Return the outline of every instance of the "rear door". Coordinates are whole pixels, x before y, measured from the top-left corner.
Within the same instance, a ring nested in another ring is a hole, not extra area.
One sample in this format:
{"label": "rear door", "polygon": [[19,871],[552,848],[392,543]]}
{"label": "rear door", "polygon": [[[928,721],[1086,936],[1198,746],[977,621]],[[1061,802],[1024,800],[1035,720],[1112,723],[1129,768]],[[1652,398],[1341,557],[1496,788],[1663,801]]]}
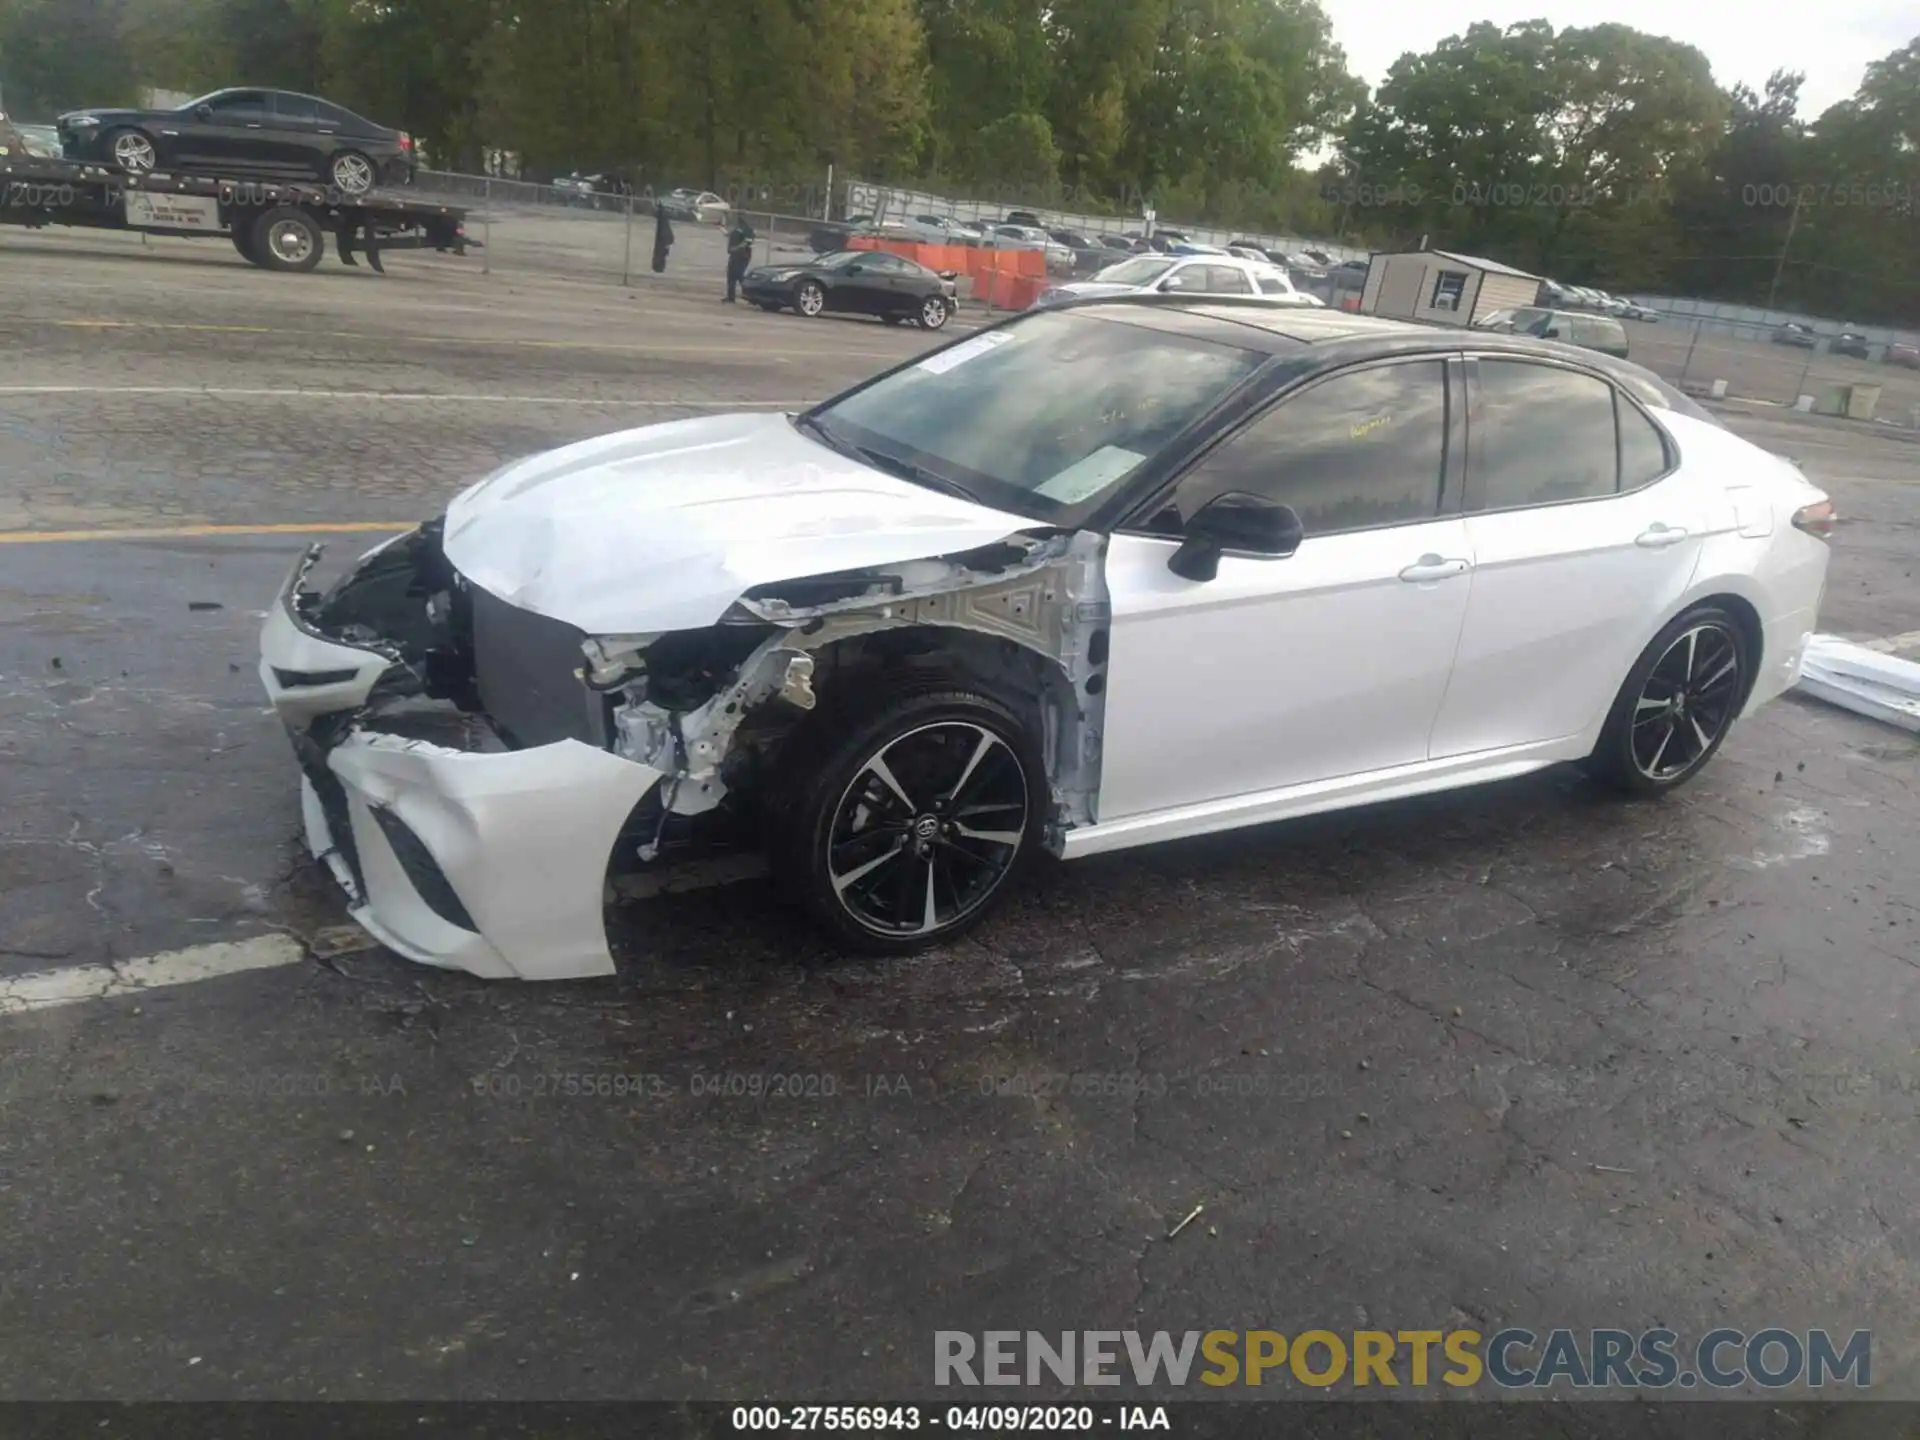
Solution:
{"label": "rear door", "polygon": [[312,98],[285,92],[272,92],[269,97],[270,118],[268,136],[272,164],[291,174],[307,175],[320,173],[324,165],[317,102]]}
{"label": "rear door", "polygon": [[1693,486],[1673,472],[1678,453],[1646,413],[1604,379],[1576,367],[1530,358],[1482,355],[1467,362],[1469,398],[1465,525],[1474,563],[1458,657],[1431,739],[1434,758],[1547,742],[1580,734],[1604,715],[1633,662],[1690,586],[1709,519],[1708,508]]}
{"label": "rear door", "polygon": [[1256,292],[1246,269],[1236,265],[1212,262],[1205,267],[1205,290],[1207,294],[1237,297],[1251,296]]}

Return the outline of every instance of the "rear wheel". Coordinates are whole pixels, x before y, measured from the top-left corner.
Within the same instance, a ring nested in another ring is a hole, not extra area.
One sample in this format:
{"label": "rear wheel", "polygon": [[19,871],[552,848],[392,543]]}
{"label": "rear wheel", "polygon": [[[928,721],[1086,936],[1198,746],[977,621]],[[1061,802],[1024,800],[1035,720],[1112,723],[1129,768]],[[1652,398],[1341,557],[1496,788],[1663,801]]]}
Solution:
{"label": "rear wheel", "polygon": [[356,152],[343,152],[333,158],[329,166],[328,177],[332,185],[346,195],[358,197],[366,194],[374,188],[376,176],[374,166],[368,158]]}
{"label": "rear wheel", "polygon": [[799,313],[810,318],[818,317],[824,313],[826,306],[826,295],[823,287],[816,281],[808,279],[802,282],[796,291],[795,306]]}
{"label": "rear wheel", "polygon": [[105,137],[104,148],[117,167],[130,174],[147,174],[157,167],[157,149],[152,138],[139,129],[125,128],[112,131]]}
{"label": "rear wheel", "polygon": [[1633,795],[1658,795],[1678,787],[1698,772],[1722,744],[1749,691],[1753,659],[1746,634],[1730,613],[1710,605],[1680,615],[1659,633],[1639,658],[1619,693],[1588,765],[1596,776]]}
{"label": "rear wheel", "polygon": [[251,259],[264,268],[280,271],[304,272],[313,270],[320,262],[324,251],[324,232],[318,221],[306,210],[292,206],[281,206],[265,211],[253,224]]}
{"label": "rear wheel", "polygon": [[922,303],[918,316],[918,322],[921,328],[928,330],[939,330],[946,324],[951,312],[947,301],[943,296],[928,296]]}
{"label": "rear wheel", "polygon": [[837,939],[854,948],[877,953],[909,953],[951,940],[983,918],[1021,862],[1037,851],[1047,790],[1044,761],[1030,726],[993,695],[957,687],[897,692],[863,715],[840,715],[817,729],[818,745],[802,745],[800,778],[773,814],[772,856],[777,874]]}

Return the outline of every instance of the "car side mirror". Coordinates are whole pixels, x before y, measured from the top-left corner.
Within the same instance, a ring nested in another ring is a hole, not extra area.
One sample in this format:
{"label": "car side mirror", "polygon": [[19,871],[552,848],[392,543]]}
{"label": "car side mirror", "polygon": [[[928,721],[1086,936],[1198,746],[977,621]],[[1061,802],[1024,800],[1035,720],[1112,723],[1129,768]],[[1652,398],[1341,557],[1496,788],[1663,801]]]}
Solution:
{"label": "car side mirror", "polygon": [[1556,327],[1550,327],[1541,332],[1542,338],[1561,338],[1561,331]]}
{"label": "car side mirror", "polygon": [[209,105],[199,105],[194,112],[198,120],[207,121],[213,118],[213,108]]}
{"label": "car side mirror", "polygon": [[848,264],[846,271],[849,275],[862,273],[865,267],[861,264],[857,262]]}
{"label": "car side mirror", "polygon": [[1172,292],[1181,290],[1185,288],[1185,282],[1179,275],[1168,277],[1159,284],[1158,289],[1162,292]]}
{"label": "car side mirror", "polygon": [[1229,550],[1278,559],[1293,555],[1304,536],[1299,514],[1291,507],[1260,496],[1239,492],[1226,492],[1215,497],[1186,523],[1183,541],[1168,562],[1168,569],[1183,579],[1201,583],[1216,579],[1220,556]]}

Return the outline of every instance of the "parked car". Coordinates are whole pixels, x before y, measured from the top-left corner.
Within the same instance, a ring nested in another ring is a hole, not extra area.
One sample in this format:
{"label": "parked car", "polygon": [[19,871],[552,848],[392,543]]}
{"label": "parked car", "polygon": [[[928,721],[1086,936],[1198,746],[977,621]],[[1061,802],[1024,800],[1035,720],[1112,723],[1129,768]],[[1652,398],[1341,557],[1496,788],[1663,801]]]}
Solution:
{"label": "parked car", "polygon": [[1004,247],[1039,250],[1044,254],[1048,270],[1055,273],[1071,273],[1075,264],[1075,252],[1052,238],[1045,229],[1024,225],[1003,223],[992,227],[988,236],[988,244]]}
{"label": "parked car", "polygon": [[1041,219],[1036,213],[1023,210],[1013,210],[1008,212],[1000,224],[1011,225],[1039,229],[1045,228]]}
{"label": "parked car", "polygon": [[620,182],[605,173],[582,174],[577,171],[555,179],[552,186],[560,195],[564,203],[592,206],[609,201],[620,194]]}
{"label": "parked car", "polygon": [[1510,333],[1554,340],[1621,359],[1628,357],[1628,340],[1624,327],[1618,319],[1607,315],[1532,307],[1519,307],[1510,312],[1506,327]]}
{"label": "parked car", "polygon": [[1053,306],[1069,300],[1133,294],[1174,294],[1200,296],[1227,296],[1301,308],[1316,308],[1324,302],[1295,290],[1285,271],[1269,262],[1251,262],[1224,254],[1214,257],[1137,256],[1098,272],[1091,280],[1055,285],[1035,299],[1035,307]]}
{"label": "parked car", "polygon": [[1658,323],[1660,319],[1660,312],[1637,303],[1630,302],[1627,306],[1624,318],[1641,323]]}
{"label": "parked car", "polygon": [[1882,357],[1885,364],[1920,370],[1920,346],[1897,342],[1888,345]]}
{"label": "parked car", "polygon": [[981,244],[985,239],[983,227],[974,222],[960,220],[955,217],[921,214],[902,222],[901,229],[909,237],[932,244]]}
{"label": "parked car", "polygon": [[0,155],[15,154],[33,158],[56,159],[62,158],[62,147],[57,127],[11,121],[4,113],[0,113]]}
{"label": "parked car", "polygon": [[761,266],[747,272],[741,290],[747,300],[770,312],[790,308],[809,318],[834,313],[874,315],[892,323],[912,322],[927,330],[942,329],[956,306],[956,277],[937,273],[905,257],[878,250],[840,251],[802,264]]}
{"label": "parked car", "polygon": [[724,198],[713,192],[682,187],[671,190],[659,199],[659,207],[672,219],[725,226],[731,221],[731,206]]}
{"label": "parked car", "polygon": [[1117,257],[1109,248],[1085,233],[1063,228],[1057,228],[1046,231],[1052,240],[1070,250],[1073,255],[1073,269],[1075,273],[1090,273],[1113,263]]}
{"label": "parked car", "polygon": [[259,675],[300,757],[305,835],[368,928],[404,957],[485,975],[550,980],[614,973],[602,908],[608,879],[732,843],[761,854],[838,945],[897,954],[948,943],[987,915],[1029,859],[1083,856],[1510,778],[1572,761],[1632,796],[1665,797],[1702,772],[1735,725],[1794,684],[1827,578],[1833,504],[1792,465],[1732,433],[1640,367],[1488,334],[1469,385],[1446,362],[1458,333],[1359,316],[1133,299],[1032,313],[909,359],[800,414],[705,415],[595,437],[500,467],[414,531],[384,541],[324,591],[309,585],[316,552],[302,557],[265,613]]}
{"label": "parked car", "polygon": [[382,183],[410,183],[414,169],[413,141],[406,132],[380,126],[321,98],[286,91],[230,88],[212,92],[174,110],[82,109],[59,116],[56,129],[66,158],[112,165],[131,174],[176,170],[318,180],[352,196],[364,195]]}
{"label": "parked car", "polygon": [[831,254],[845,249],[849,239],[857,235],[874,235],[906,240],[920,238],[909,232],[906,222],[895,220],[877,221],[873,215],[861,213],[849,217],[843,222],[828,222],[815,226],[808,234],[808,247],[819,254]]}
{"label": "parked car", "polygon": [[1813,349],[1817,346],[1818,336],[1808,325],[1798,322],[1788,322],[1775,330],[1771,338],[1773,343],[1792,347]]}
{"label": "parked car", "polygon": [[1865,360],[1870,358],[1872,342],[1865,336],[1853,331],[1844,331],[1832,341],[1829,347],[1830,353]]}

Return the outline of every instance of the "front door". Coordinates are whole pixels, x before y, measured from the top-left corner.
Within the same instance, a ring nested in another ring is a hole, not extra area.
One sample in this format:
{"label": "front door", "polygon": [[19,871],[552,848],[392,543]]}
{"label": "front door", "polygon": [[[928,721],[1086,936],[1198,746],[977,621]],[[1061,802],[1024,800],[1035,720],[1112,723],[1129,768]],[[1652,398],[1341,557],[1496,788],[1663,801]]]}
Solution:
{"label": "front door", "polygon": [[[1463,520],[1451,514],[1463,447],[1450,418],[1448,364],[1430,357],[1341,371],[1285,398],[1189,468],[1171,495],[1112,537],[1106,571],[1113,616],[1099,821],[1105,822],[1424,762],[1466,611],[1472,557]],[[1305,539],[1286,559],[1223,556],[1215,580],[1185,581],[1166,568],[1185,519],[1226,491],[1264,494],[1297,510]]]}
{"label": "front door", "polygon": [[1470,434],[1465,523],[1476,562],[1453,680],[1433,731],[1433,755],[1441,757],[1550,741],[1582,733],[1604,716],[1634,661],[1687,591],[1701,553],[1708,507],[1677,479],[1663,479],[1677,458],[1654,423],[1604,379],[1572,368],[1518,359],[1484,357],[1469,363]]}
{"label": "front door", "polygon": [[270,120],[265,92],[235,90],[216,96],[205,108],[205,113],[186,116],[181,142],[183,162],[219,171],[258,171],[272,168],[267,158],[270,148],[265,134]]}

